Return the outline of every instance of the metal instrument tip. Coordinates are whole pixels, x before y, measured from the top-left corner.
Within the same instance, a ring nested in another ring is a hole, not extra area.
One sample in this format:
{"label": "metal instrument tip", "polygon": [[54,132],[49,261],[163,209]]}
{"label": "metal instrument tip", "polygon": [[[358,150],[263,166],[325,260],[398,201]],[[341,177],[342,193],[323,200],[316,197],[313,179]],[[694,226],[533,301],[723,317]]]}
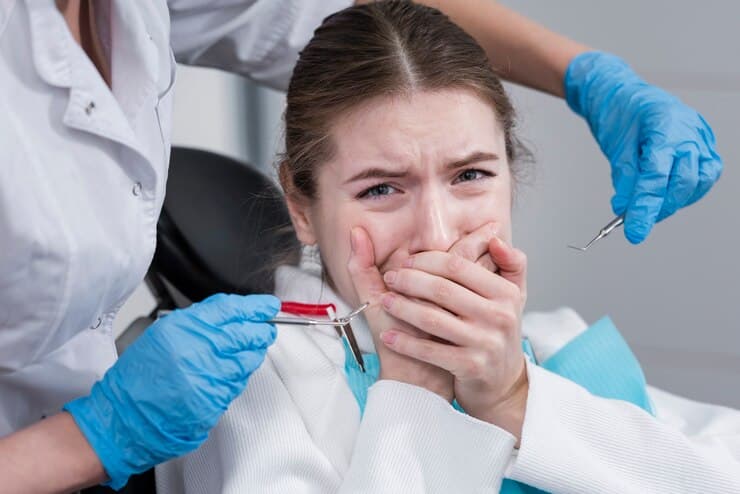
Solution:
{"label": "metal instrument tip", "polygon": [[600,230],[599,234],[595,237],[583,247],[579,247],[571,245],[568,245],[569,248],[583,252],[587,251],[592,244],[597,241],[605,237],[611,233],[615,229],[620,226],[624,223],[624,216],[618,216],[609,222],[605,227]]}

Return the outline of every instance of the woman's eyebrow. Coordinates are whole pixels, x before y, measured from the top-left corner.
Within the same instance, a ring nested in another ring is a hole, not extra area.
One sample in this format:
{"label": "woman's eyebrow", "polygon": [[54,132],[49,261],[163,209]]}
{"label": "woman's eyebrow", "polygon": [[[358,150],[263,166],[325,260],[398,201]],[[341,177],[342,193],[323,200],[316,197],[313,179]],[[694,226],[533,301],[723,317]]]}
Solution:
{"label": "woman's eyebrow", "polygon": [[[372,167],[364,170],[345,181],[343,185],[356,181],[373,178],[401,178],[407,176],[409,170],[393,170],[376,167]],[[476,151],[463,158],[447,163],[444,168],[449,171],[466,166],[473,163],[484,161],[491,161],[500,160],[497,154],[489,152]]]}
{"label": "woman's eyebrow", "polygon": [[344,184],[347,184],[351,182],[372,178],[400,178],[406,176],[409,172],[406,170],[390,170],[377,167],[373,167],[364,170],[345,181]]}
{"label": "woman's eyebrow", "polygon": [[484,161],[495,161],[500,159],[498,155],[494,153],[488,152],[476,151],[461,159],[450,162],[445,165],[445,170],[449,171],[469,165],[473,163]]}

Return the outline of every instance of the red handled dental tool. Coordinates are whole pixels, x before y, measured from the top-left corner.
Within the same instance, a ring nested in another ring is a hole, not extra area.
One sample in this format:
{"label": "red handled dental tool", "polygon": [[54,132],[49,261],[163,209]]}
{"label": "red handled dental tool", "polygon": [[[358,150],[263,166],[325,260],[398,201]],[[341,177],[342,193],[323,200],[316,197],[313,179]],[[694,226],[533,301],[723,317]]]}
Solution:
{"label": "red handled dental tool", "polygon": [[323,315],[329,317],[329,319],[318,319],[306,317],[277,317],[265,322],[275,324],[313,326],[329,326],[334,327],[339,336],[346,338],[356,362],[362,371],[365,372],[364,361],[352,329],[350,324],[351,320],[363,312],[369,305],[369,303],[365,303],[345,316],[341,317],[335,317],[335,306],[332,304],[307,304],[286,301],[281,303],[281,311],[299,316],[319,316]]}

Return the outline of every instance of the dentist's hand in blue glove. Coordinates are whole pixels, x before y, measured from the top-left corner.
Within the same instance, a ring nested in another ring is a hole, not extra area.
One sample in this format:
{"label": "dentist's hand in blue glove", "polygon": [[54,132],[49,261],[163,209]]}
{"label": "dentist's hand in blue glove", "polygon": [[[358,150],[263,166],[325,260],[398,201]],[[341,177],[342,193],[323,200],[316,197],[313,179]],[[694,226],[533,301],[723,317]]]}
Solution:
{"label": "dentist's hand in blue glove", "polygon": [[564,82],[567,102],[574,111],[586,119],[602,150],[612,165],[612,180],[615,190],[611,205],[616,215],[625,214],[625,236],[634,244],[642,242],[650,232],[654,224],[704,196],[720,176],[723,164],[715,149],[715,138],[711,128],[699,113],[684,104],[677,98],[639,78],[621,59],[605,53],[588,52],[575,57],[568,66]]}
{"label": "dentist's hand in blue glove", "polygon": [[265,295],[242,296],[219,294],[186,309],[176,311],[158,320],[139,337],[95,386],[89,395],[66,404],[64,409],[70,412],[100,459],[110,479],[109,486],[120,488],[131,474],[140,472],[166,460],[192,451],[204,441],[232,400],[242,392],[250,375],[263,361],[266,351],[276,337],[276,327],[265,322],[278,312],[280,304],[276,297]]}

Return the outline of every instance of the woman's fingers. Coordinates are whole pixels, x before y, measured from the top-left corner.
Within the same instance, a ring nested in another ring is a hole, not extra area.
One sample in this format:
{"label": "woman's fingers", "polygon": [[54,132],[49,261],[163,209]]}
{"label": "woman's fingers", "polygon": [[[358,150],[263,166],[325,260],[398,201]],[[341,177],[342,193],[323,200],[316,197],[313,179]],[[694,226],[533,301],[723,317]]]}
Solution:
{"label": "woman's fingers", "polygon": [[527,267],[527,259],[525,254],[521,251],[509,245],[498,237],[494,237],[489,244],[489,252],[494,262],[499,268],[499,275],[503,278],[509,281],[518,287],[521,293],[523,303],[526,299],[527,289],[526,279]]}
{"label": "woman's fingers", "polygon": [[498,232],[498,228],[495,223],[491,222],[485,224],[468,234],[459,239],[448,251],[451,254],[457,255],[463,258],[476,263],[482,266],[491,272],[495,272],[499,269],[492,260],[489,254],[489,244],[491,239],[497,236]]}
{"label": "woman's fingers", "polygon": [[415,337],[399,331],[390,330],[381,333],[380,338],[386,346],[395,352],[408,357],[427,363],[445,370],[455,375],[460,372],[459,367],[469,359],[465,357],[467,352],[465,348],[452,345],[424,338]]}
{"label": "woman's fingers", "polygon": [[[393,289],[402,291],[422,288],[429,291],[429,287],[414,287],[405,281],[405,272],[416,270],[425,272],[455,283],[484,298],[489,299],[513,294],[515,287],[510,281],[492,272],[479,264],[472,262],[450,253],[438,251],[426,251],[409,257],[404,263],[403,267],[397,271],[396,282]],[[432,302],[441,302],[440,297],[434,295],[434,288],[432,288]],[[442,289],[442,295],[446,295]]]}
{"label": "woman's fingers", "polygon": [[362,227],[354,227],[351,231],[351,248],[350,257],[348,263],[348,269],[359,299],[373,304],[377,303],[379,296],[386,291],[386,288],[381,275],[375,263],[374,252],[373,246],[368,234]]}
{"label": "woman's fingers", "polygon": [[[503,303],[507,300],[519,301],[519,291],[516,286],[479,266],[473,265],[476,269],[485,273],[488,278],[486,286],[487,296],[482,296],[462,284],[471,281],[464,276],[458,276],[457,280],[448,279],[445,275],[438,275],[419,269],[401,269],[397,271],[389,271],[384,274],[384,280],[388,288],[394,292],[419,300],[429,302],[465,320],[486,319],[492,317],[492,309],[495,304]],[[426,331],[425,327],[420,328]]]}
{"label": "woman's fingers", "polygon": [[396,293],[388,292],[382,296],[381,301],[386,312],[398,319],[422,331],[427,334],[455,344],[463,346],[475,344],[475,335],[466,330],[466,324],[454,315],[438,307],[419,301],[412,300]]}

